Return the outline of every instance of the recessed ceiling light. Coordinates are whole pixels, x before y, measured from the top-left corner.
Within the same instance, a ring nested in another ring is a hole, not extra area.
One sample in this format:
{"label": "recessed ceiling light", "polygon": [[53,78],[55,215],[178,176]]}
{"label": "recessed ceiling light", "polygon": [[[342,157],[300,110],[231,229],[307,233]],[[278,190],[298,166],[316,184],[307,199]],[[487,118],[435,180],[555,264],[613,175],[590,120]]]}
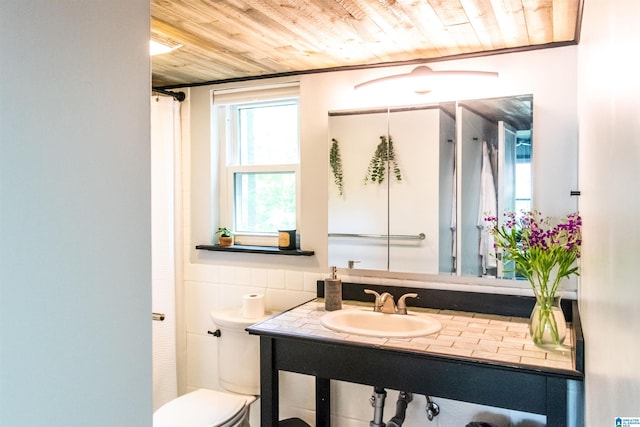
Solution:
{"label": "recessed ceiling light", "polygon": [[168,53],[183,46],[181,44],[173,43],[166,43],[168,42],[161,43],[150,39],[150,54],[151,56]]}

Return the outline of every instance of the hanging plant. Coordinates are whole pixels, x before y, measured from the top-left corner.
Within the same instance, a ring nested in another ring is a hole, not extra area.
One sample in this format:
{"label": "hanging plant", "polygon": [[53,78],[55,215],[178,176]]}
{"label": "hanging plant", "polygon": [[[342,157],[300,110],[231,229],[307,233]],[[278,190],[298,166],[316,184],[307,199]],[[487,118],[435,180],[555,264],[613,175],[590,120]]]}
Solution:
{"label": "hanging plant", "polygon": [[334,138],[332,138],[332,143],[330,151],[330,164],[334,178],[334,182],[338,188],[339,194],[341,197],[343,194],[343,172],[341,159],[339,150],[338,141]]}
{"label": "hanging plant", "polygon": [[392,171],[397,181],[401,181],[402,179],[401,172],[396,161],[392,138],[390,136],[381,135],[379,143],[370,162],[365,179],[365,184],[371,181],[371,182],[380,184],[384,181],[387,169]]}

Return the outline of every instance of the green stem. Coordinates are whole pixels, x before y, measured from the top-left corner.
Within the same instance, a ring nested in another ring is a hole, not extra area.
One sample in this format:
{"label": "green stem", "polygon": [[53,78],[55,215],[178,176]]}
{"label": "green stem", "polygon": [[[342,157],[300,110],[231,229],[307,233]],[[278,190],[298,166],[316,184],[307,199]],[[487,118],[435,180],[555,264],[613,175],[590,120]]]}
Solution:
{"label": "green stem", "polygon": [[554,297],[549,298],[542,298],[537,300],[537,308],[538,312],[537,325],[532,332],[532,339],[535,344],[542,344],[544,341],[544,334],[548,324],[553,344],[560,344],[560,336],[556,319],[554,313]]}

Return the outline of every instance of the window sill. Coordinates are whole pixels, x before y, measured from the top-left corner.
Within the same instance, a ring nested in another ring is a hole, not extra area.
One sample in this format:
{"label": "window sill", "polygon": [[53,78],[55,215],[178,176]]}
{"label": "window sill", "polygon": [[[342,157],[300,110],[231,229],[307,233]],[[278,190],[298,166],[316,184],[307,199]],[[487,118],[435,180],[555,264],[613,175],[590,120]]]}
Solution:
{"label": "window sill", "polygon": [[234,245],[229,246],[211,245],[197,245],[195,249],[201,250],[225,252],[251,253],[256,254],[271,254],[276,255],[299,256],[313,256],[316,252],[298,249],[294,250],[282,250],[277,247],[267,246]]}

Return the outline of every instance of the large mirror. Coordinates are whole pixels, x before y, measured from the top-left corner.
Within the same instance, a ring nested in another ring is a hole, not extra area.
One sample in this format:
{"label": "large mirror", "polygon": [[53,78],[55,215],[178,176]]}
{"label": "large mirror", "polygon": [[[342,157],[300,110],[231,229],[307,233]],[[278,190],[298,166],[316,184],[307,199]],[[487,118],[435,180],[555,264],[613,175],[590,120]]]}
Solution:
{"label": "large mirror", "polygon": [[490,239],[484,231],[484,215],[499,216],[503,212],[530,208],[532,197],[532,94],[508,97],[444,102],[435,104],[336,111],[329,112],[330,170],[329,195],[329,263],[338,267],[406,273],[460,275],[482,277],[505,277],[503,269],[496,260]]}

